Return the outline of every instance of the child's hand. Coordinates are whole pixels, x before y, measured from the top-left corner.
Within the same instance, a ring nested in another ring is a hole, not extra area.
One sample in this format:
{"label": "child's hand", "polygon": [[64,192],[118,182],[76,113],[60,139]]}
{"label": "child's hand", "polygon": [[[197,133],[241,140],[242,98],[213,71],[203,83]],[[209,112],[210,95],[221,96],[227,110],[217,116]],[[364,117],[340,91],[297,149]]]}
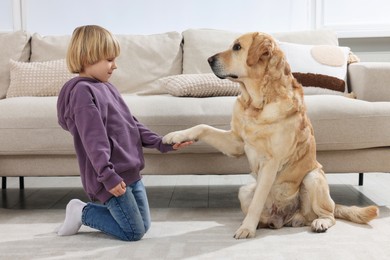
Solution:
{"label": "child's hand", "polygon": [[173,149],[177,150],[185,147],[190,145],[194,143],[194,141],[184,141],[186,142],[176,143],[172,146],[173,148]]}
{"label": "child's hand", "polygon": [[126,192],[126,185],[122,180],[122,182],[118,184],[118,185],[113,188],[108,191],[116,197],[118,197],[122,195]]}

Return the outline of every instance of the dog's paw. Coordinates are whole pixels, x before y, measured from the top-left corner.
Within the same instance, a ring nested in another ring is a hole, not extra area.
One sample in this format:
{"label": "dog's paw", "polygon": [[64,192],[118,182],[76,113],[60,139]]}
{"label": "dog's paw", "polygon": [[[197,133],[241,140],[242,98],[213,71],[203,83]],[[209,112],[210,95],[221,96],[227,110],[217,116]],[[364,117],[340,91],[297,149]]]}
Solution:
{"label": "dog's paw", "polygon": [[322,233],[327,231],[332,225],[331,220],[327,219],[318,218],[313,221],[311,225],[311,228],[313,232]]}
{"label": "dog's paw", "polygon": [[170,144],[181,143],[187,141],[194,141],[192,138],[187,135],[185,130],[181,131],[172,132],[164,136],[162,140],[164,144]]}
{"label": "dog's paw", "polygon": [[251,230],[248,228],[242,227],[242,226],[235,232],[234,237],[236,239],[244,239],[251,238],[255,237],[255,230]]}

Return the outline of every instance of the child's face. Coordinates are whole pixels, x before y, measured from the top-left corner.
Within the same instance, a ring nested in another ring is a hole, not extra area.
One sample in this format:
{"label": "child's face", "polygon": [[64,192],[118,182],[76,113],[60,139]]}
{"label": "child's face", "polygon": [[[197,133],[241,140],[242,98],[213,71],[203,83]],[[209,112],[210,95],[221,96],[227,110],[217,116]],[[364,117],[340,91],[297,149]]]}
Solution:
{"label": "child's face", "polygon": [[96,63],[91,65],[87,65],[84,67],[84,71],[79,75],[85,77],[93,78],[102,82],[107,82],[108,80],[111,76],[113,72],[117,67],[116,65],[115,58],[111,58],[107,59],[101,60],[100,61]]}

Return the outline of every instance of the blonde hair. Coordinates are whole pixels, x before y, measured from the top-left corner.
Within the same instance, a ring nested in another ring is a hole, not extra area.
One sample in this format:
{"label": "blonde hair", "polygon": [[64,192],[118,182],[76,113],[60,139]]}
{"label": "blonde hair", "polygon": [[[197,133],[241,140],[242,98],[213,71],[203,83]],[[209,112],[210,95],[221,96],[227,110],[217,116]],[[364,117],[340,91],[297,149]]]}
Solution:
{"label": "blonde hair", "polygon": [[120,47],[116,38],[106,29],[96,25],[87,25],[76,28],[73,32],[71,40],[68,48],[66,60],[68,68],[71,73],[81,73],[86,65],[92,65],[104,59],[119,57],[120,51]]}

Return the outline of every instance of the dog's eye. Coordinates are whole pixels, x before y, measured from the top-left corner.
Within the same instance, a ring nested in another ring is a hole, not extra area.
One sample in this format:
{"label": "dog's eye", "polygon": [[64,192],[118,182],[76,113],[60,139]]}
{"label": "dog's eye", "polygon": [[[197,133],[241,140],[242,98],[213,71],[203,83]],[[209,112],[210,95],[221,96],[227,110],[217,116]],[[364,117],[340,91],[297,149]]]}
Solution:
{"label": "dog's eye", "polygon": [[239,43],[235,43],[237,44],[234,44],[232,49],[235,51],[237,51],[241,49],[241,45]]}

